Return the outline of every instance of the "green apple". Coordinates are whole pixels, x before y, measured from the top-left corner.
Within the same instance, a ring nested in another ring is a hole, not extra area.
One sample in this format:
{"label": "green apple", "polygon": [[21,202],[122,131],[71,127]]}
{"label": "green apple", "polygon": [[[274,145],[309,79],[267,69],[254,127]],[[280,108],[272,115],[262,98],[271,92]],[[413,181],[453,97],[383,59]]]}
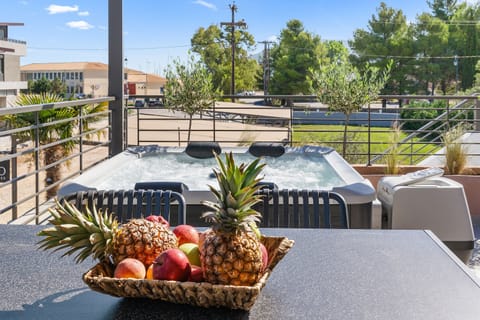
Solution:
{"label": "green apple", "polygon": [[180,244],[179,249],[185,253],[191,265],[201,266],[200,255],[198,244],[194,243],[185,243],[181,245]]}

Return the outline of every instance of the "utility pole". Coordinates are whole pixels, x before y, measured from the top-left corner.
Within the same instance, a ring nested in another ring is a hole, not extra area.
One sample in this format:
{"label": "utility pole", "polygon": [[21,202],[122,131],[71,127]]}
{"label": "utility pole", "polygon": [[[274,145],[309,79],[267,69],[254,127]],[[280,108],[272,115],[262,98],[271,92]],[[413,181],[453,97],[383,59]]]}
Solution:
{"label": "utility pole", "polygon": [[[263,66],[263,78],[264,96],[268,95],[268,91],[270,78],[270,50],[269,45],[275,43],[271,41],[262,41],[258,43],[260,43],[264,44]],[[265,98],[265,103],[267,102]]]}
{"label": "utility pole", "polygon": [[[235,13],[237,10],[237,5],[236,7],[234,0],[233,3],[228,6],[231,10],[231,22],[221,22],[221,26],[224,26],[231,27],[231,49],[232,53],[231,62],[231,83],[230,94],[233,95],[235,94],[235,27],[237,26],[242,27],[246,27],[246,24],[243,19],[240,21],[235,22]],[[234,101],[234,98],[232,98],[232,101]]]}

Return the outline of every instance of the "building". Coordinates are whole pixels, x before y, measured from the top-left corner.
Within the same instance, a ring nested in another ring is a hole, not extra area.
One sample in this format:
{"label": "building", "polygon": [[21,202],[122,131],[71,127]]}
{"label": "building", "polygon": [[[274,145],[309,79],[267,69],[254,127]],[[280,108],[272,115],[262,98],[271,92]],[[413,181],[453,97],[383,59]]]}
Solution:
{"label": "building", "polygon": [[[92,97],[107,96],[108,90],[108,65],[100,62],[66,62],[64,63],[35,63],[26,65],[21,67],[21,78],[25,81],[36,81],[44,78],[48,80],[60,79],[66,84],[67,92],[67,96],[74,94],[82,94],[88,97]],[[162,94],[166,79],[161,77],[136,70],[126,68],[126,86],[125,94],[152,95]]]}
{"label": "building", "polygon": [[27,81],[21,81],[20,70],[20,58],[26,55],[26,42],[9,38],[9,27],[16,26],[23,26],[23,23],[16,23],[0,22],[0,107],[12,106],[16,98],[21,89],[27,89]]}

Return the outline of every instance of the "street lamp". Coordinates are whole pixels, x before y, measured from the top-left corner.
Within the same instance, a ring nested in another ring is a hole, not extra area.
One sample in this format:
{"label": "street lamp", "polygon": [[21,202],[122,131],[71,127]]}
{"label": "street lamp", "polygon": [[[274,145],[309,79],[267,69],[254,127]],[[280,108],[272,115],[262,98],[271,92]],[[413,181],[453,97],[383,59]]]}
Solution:
{"label": "street lamp", "polygon": [[458,57],[456,54],[454,57],[453,64],[455,67],[455,85],[456,91],[455,91],[457,94],[458,90]]}

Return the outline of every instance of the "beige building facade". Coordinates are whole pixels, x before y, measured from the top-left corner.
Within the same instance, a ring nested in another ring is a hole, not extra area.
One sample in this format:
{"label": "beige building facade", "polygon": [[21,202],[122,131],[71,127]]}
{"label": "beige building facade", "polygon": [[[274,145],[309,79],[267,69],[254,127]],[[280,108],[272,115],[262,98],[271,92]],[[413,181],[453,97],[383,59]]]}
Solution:
{"label": "beige building facade", "polygon": [[0,22],[0,107],[12,106],[21,89],[27,89],[27,82],[21,80],[20,71],[20,61],[21,57],[26,55],[26,42],[19,40],[13,39],[9,37],[9,27],[16,26],[23,26],[23,23],[14,23]]}
{"label": "beige building facade", "polygon": [[[44,78],[48,80],[60,79],[65,83],[67,90],[67,96],[75,95],[83,95],[86,97],[99,97],[108,95],[108,65],[100,62],[67,62],[63,63],[35,63],[26,65],[21,67],[21,79],[24,81],[36,81]],[[158,76],[131,69],[125,69],[125,94],[150,95],[157,95],[162,94],[166,80]]]}

